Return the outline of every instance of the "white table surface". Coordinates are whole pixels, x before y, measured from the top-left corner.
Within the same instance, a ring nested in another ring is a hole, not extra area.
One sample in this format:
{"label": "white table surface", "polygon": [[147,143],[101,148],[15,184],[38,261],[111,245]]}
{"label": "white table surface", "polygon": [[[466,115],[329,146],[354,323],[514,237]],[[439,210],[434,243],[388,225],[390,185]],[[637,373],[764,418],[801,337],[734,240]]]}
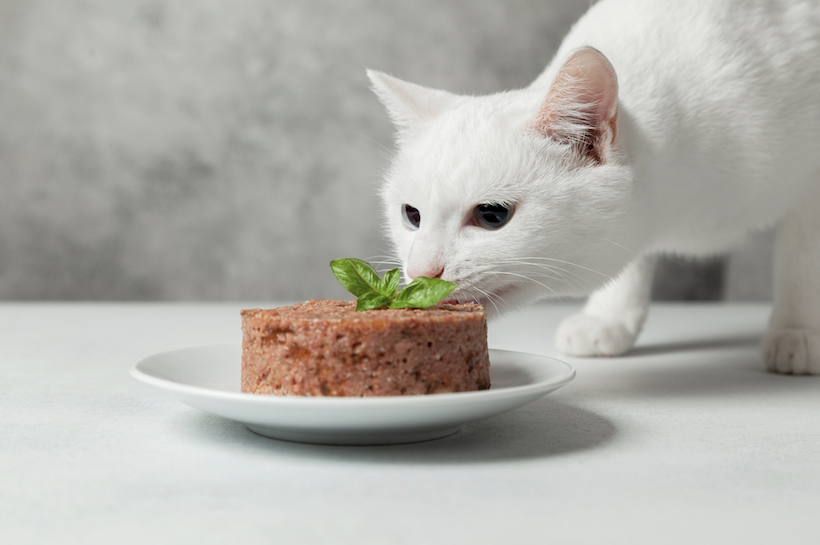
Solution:
{"label": "white table surface", "polygon": [[0,543],[573,543],[607,544],[616,543],[820,543],[820,378],[780,376],[763,372],[756,345],[768,319],[765,305],[655,305],[637,349],[628,357],[613,359],[562,358],[553,347],[553,333],[559,320],[573,311],[574,306],[536,306],[490,325],[490,346],[560,357],[576,366],[577,378],[569,385],[520,410],[467,426],[454,436],[432,442],[386,447],[331,447],[282,442],[255,435],[240,424],[197,411],[128,376],[131,363],[144,356],[176,347],[240,339],[238,304],[18,304],[0,303]]}

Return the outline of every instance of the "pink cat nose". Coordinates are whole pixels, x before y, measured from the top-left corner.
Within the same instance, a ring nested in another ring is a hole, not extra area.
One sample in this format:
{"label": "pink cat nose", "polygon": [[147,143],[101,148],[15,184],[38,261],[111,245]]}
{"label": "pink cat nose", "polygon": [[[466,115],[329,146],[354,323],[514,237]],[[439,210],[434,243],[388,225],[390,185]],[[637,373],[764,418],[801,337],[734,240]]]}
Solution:
{"label": "pink cat nose", "polygon": [[432,267],[427,269],[421,268],[417,269],[413,268],[408,269],[408,276],[412,279],[422,276],[429,278],[439,278],[443,275],[444,269],[443,267]]}

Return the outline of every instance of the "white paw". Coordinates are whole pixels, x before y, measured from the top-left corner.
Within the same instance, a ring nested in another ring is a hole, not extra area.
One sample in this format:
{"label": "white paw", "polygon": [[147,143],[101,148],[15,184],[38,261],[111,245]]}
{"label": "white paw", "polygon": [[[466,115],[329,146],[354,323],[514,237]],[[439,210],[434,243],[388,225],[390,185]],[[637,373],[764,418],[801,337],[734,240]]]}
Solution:
{"label": "white paw", "polygon": [[771,331],[765,336],[762,346],[762,355],[768,371],[786,374],[820,374],[820,332],[804,329],[780,329],[775,331]]}
{"label": "white paw", "polygon": [[566,354],[576,356],[619,356],[628,351],[633,345],[637,335],[630,330],[625,323],[615,320],[609,320],[585,314],[579,313],[565,319],[559,327],[556,336],[556,344],[559,350]]}

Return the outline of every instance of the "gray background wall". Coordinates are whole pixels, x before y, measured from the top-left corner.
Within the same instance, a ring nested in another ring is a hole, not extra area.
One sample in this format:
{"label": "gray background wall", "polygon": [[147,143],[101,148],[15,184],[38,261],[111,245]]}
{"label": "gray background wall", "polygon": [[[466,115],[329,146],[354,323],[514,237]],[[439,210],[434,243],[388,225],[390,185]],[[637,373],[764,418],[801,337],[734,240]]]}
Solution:
{"label": "gray background wall", "polygon": [[[279,0],[0,0],[0,299],[229,300],[346,297],[329,272],[328,260],[344,256],[371,258],[388,253],[389,246],[380,234],[376,192],[393,131],[380,104],[368,90],[364,67],[377,68],[418,83],[464,93],[487,93],[526,85],[544,68],[571,24],[588,8],[589,0],[333,1],[288,2]],[[657,298],[712,298],[725,291],[727,298],[767,299],[770,281],[765,238],[727,261],[695,266],[669,260],[659,272]]]}

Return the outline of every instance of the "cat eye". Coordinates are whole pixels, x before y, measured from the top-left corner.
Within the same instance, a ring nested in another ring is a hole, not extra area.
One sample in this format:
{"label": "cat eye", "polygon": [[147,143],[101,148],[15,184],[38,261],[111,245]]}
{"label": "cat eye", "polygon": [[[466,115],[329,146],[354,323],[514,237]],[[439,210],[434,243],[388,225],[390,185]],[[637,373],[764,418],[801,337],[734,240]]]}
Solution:
{"label": "cat eye", "polygon": [[509,222],[514,212],[515,208],[513,204],[480,204],[473,210],[473,215],[477,225],[485,229],[492,230],[499,229]]}
{"label": "cat eye", "polygon": [[417,230],[420,225],[420,214],[419,210],[405,203],[402,207],[402,214],[405,224],[413,230]]}

